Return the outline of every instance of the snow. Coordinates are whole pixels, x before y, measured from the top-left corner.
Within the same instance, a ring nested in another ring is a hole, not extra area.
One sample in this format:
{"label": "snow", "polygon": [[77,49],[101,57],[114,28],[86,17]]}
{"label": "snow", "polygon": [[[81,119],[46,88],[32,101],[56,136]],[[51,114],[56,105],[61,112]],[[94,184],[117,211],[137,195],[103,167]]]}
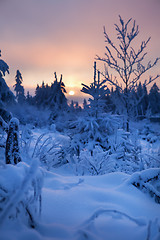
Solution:
{"label": "snow", "polygon": [[[53,140],[54,144],[64,145],[68,145],[69,139],[67,136],[59,134],[53,127],[53,131],[46,129],[33,129],[24,134],[25,129],[23,129],[23,136],[25,141],[31,141],[30,145],[22,155],[24,162],[21,162],[16,165],[8,165],[0,164],[0,186],[7,190],[10,197],[2,212],[1,208],[0,211],[0,240],[72,240],[83,240],[87,239],[92,240],[129,240],[160,240],[160,204],[157,203],[151,193],[159,194],[160,186],[160,172],[159,168],[151,168],[141,171],[129,174],[117,171],[100,175],[91,176],[87,175],[76,175],[70,164],[66,164],[57,168],[51,168],[48,172],[43,166],[39,166],[38,159],[30,158],[34,151],[35,151],[35,156],[41,147],[37,142],[38,138],[43,137],[42,145],[48,139]],[[155,157],[155,152],[158,151],[159,139],[150,146],[151,143],[142,139],[139,134],[139,142],[142,148],[142,155],[144,156],[146,151],[149,156]],[[31,227],[20,205],[21,201],[32,206],[35,224],[33,229]],[[38,211],[38,195],[42,196],[41,211]],[[34,205],[32,196],[36,187],[36,199]],[[148,146],[153,147],[153,151],[147,151]],[[20,212],[16,218],[16,209],[19,209]],[[82,154],[88,155],[87,151]],[[0,207],[2,203],[0,200]],[[35,144],[37,149],[35,150]]]}
{"label": "snow", "polygon": [[[134,240],[146,240],[147,238],[149,224],[157,220],[157,224],[152,225],[152,232],[153,237],[156,237],[156,228],[160,227],[160,206],[154,202],[154,200],[131,184],[128,184],[129,175],[122,173],[112,173],[100,176],[64,176],[63,172],[59,173],[53,173],[45,170],[44,175],[44,182],[42,190],[42,210],[41,217],[38,221],[35,229],[28,228],[20,222],[20,218],[16,221],[7,219],[0,229],[0,235],[2,240],[8,240],[12,239],[20,240],[35,239],[40,240],[45,239],[49,240],[54,239],[76,240],[90,239],[97,240],[104,239],[115,240],[113,239]],[[20,167],[9,166],[9,174],[10,172],[10,168],[16,168]],[[9,183],[13,172],[8,180]],[[22,162],[17,165],[22,165]]]}

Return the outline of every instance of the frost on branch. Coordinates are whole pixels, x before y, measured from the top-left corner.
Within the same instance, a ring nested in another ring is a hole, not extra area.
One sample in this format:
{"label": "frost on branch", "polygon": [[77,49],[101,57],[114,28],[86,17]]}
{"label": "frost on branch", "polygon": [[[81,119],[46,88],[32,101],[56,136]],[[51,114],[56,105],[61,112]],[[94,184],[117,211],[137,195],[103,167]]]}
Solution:
{"label": "frost on branch", "polygon": [[16,164],[21,161],[19,146],[19,122],[17,118],[12,118],[9,123],[9,129],[6,144],[6,149],[5,153],[6,161],[7,164]]}
{"label": "frost on branch", "polygon": [[127,181],[127,183],[131,184],[145,193],[149,194],[152,198],[153,197],[156,203],[160,204],[160,169],[158,168],[151,168],[153,169],[142,170],[144,171],[134,173]]}
{"label": "frost on branch", "polygon": [[[119,15],[119,25],[115,24],[115,29],[117,36],[117,42],[115,43],[112,41],[104,28],[105,45],[105,57],[101,57],[97,56],[97,59],[106,64],[105,72],[100,74],[104,77],[104,80],[113,87],[116,87],[119,91],[123,93],[123,106],[125,110],[126,120],[126,131],[129,132],[129,121],[132,116],[132,111],[131,111],[135,104],[133,104],[130,98],[130,95],[134,89],[135,90],[142,77],[146,73],[157,64],[160,58],[156,58],[153,62],[149,61],[146,65],[145,62],[145,58],[147,54],[146,49],[151,38],[149,37],[146,41],[142,41],[138,49],[135,48],[135,44],[134,42],[139,33],[139,28],[135,21],[130,21],[133,19],[130,19],[125,23]],[[160,75],[158,74],[154,76],[148,76],[148,80],[144,82],[145,87],[160,77]],[[112,75],[113,73],[115,77],[113,79]]]}

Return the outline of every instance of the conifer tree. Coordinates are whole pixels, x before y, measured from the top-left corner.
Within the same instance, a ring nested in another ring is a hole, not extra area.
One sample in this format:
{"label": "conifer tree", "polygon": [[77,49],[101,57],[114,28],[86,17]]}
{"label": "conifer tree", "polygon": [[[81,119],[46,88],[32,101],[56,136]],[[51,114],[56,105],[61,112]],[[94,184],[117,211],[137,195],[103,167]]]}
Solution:
{"label": "conifer tree", "polygon": [[148,106],[148,98],[147,89],[144,83],[143,86],[140,81],[139,84],[137,87],[136,93],[137,97],[137,102],[138,102],[136,106],[137,108],[137,114],[140,115],[144,116],[146,113]]}
{"label": "conifer tree", "polygon": [[72,145],[74,150],[75,148],[75,153],[79,156],[80,152],[83,148],[87,148],[90,152],[92,156],[93,154],[93,150],[94,150],[96,146],[98,146],[103,149],[107,150],[109,147],[108,139],[108,135],[112,132],[113,128],[111,123],[109,124],[110,120],[107,113],[107,117],[104,112],[105,102],[105,96],[108,92],[109,91],[106,85],[105,86],[106,80],[101,81],[100,78],[100,72],[98,72],[98,77],[97,74],[96,61],[94,64],[94,79],[92,83],[88,86],[88,85],[82,83],[83,87],[81,91],[84,93],[88,94],[90,96],[88,105],[86,105],[86,101],[84,101],[85,113],[83,116],[76,116],[76,120],[74,120],[71,124],[69,128],[73,130],[71,140],[71,147]]}
{"label": "conifer tree", "polygon": [[26,100],[27,103],[31,105],[33,104],[33,98],[30,94],[29,91],[27,91]]}
{"label": "conifer tree", "polygon": [[54,107],[58,109],[62,109],[67,107],[67,100],[64,94],[66,93],[65,86],[65,85],[62,80],[62,74],[61,74],[59,82],[58,80],[56,71],[54,74],[55,76],[55,80],[53,84],[52,82],[51,88],[51,92],[49,100],[50,104]]}
{"label": "conifer tree", "polygon": [[22,77],[22,76],[19,70],[17,70],[15,78],[16,84],[14,86],[14,90],[16,93],[16,98],[18,102],[19,103],[23,103],[25,101],[24,88],[22,85],[23,80]]}
{"label": "conifer tree", "polygon": [[151,110],[151,113],[154,114],[160,113],[160,94],[159,89],[156,83],[154,83],[150,90],[148,98],[149,98],[149,106]]}
{"label": "conifer tree", "polygon": [[91,96],[93,98],[89,98],[89,100],[87,100],[91,103],[89,104],[90,110],[91,115],[97,118],[98,117],[98,113],[104,108],[105,103],[104,98],[105,96],[109,91],[106,85],[105,86],[106,80],[100,81],[100,73],[98,70],[98,80],[97,77],[96,73],[97,71],[96,66],[96,62],[94,62],[94,82],[89,85],[91,86],[88,86],[82,83],[83,88],[82,88],[81,92],[85,93]]}
{"label": "conifer tree", "polygon": [[[10,90],[3,77],[4,77],[7,72],[9,75],[9,67],[6,62],[1,59],[0,60],[0,108],[4,108],[7,104],[15,103],[15,98],[13,94]],[[0,51],[0,58],[1,56],[1,49]]]}
{"label": "conifer tree", "polygon": [[88,100],[84,99],[83,104],[83,109],[87,111],[89,108],[89,104],[88,106],[87,101]]}

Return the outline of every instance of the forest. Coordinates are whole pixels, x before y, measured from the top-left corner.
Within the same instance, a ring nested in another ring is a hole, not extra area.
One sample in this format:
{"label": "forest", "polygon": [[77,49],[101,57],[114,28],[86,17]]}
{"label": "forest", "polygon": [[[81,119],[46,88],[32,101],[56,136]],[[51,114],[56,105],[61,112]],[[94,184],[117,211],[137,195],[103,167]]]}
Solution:
{"label": "forest", "polygon": [[[150,38],[141,43],[137,51],[132,45],[139,33],[138,25],[130,18],[126,23],[119,15],[119,25],[115,25],[115,29],[119,43],[116,47],[104,29],[105,47],[105,58],[96,55],[93,66],[93,81],[88,85],[83,82],[81,92],[87,94],[82,105],[74,101],[69,102],[66,96],[65,80],[61,73],[60,77],[55,70],[53,80],[50,84],[44,82],[36,87],[34,96],[26,92],[23,83],[23,74],[19,68],[15,74],[14,92],[12,92],[5,80],[5,75],[9,73],[9,67],[1,55],[0,62],[0,233],[3,240],[13,239],[13,233],[16,239],[74,239],[80,240],[87,239],[95,240],[106,239],[119,239],[156,240],[160,239],[160,146],[160,91],[158,82],[160,75],[150,76],[149,71],[159,63],[160,57],[146,63],[146,48]],[[97,62],[105,63],[105,68],[103,72],[97,68]],[[115,74],[113,78],[112,70]]]}

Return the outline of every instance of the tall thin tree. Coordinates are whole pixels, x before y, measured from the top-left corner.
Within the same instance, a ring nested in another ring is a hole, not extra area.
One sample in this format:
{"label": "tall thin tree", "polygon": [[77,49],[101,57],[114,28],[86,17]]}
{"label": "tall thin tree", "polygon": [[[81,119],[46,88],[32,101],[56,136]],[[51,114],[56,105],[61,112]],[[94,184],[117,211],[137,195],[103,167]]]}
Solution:
{"label": "tall thin tree", "polygon": [[98,70],[98,77],[96,73],[97,71],[96,62],[94,62],[94,81],[88,87],[87,85],[82,83],[83,88],[82,88],[81,92],[85,93],[91,96],[91,98],[89,98],[89,102],[90,102],[89,106],[90,108],[91,114],[97,118],[98,116],[99,111],[101,111],[104,106],[105,103],[104,98],[105,96],[108,92],[109,91],[106,85],[105,86],[106,80],[104,80],[100,81],[100,73]]}
{"label": "tall thin tree", "polygon": [[24,86],[23,88],[22,83],[23,81],[22,76],[19,70],[17,70],[15,78],[16,83],[15,84],[13,87],[14,87],[14,91],[16,92],[16,97],[18,102],[20,103],[24,102],[25,98],[24,93]]}

